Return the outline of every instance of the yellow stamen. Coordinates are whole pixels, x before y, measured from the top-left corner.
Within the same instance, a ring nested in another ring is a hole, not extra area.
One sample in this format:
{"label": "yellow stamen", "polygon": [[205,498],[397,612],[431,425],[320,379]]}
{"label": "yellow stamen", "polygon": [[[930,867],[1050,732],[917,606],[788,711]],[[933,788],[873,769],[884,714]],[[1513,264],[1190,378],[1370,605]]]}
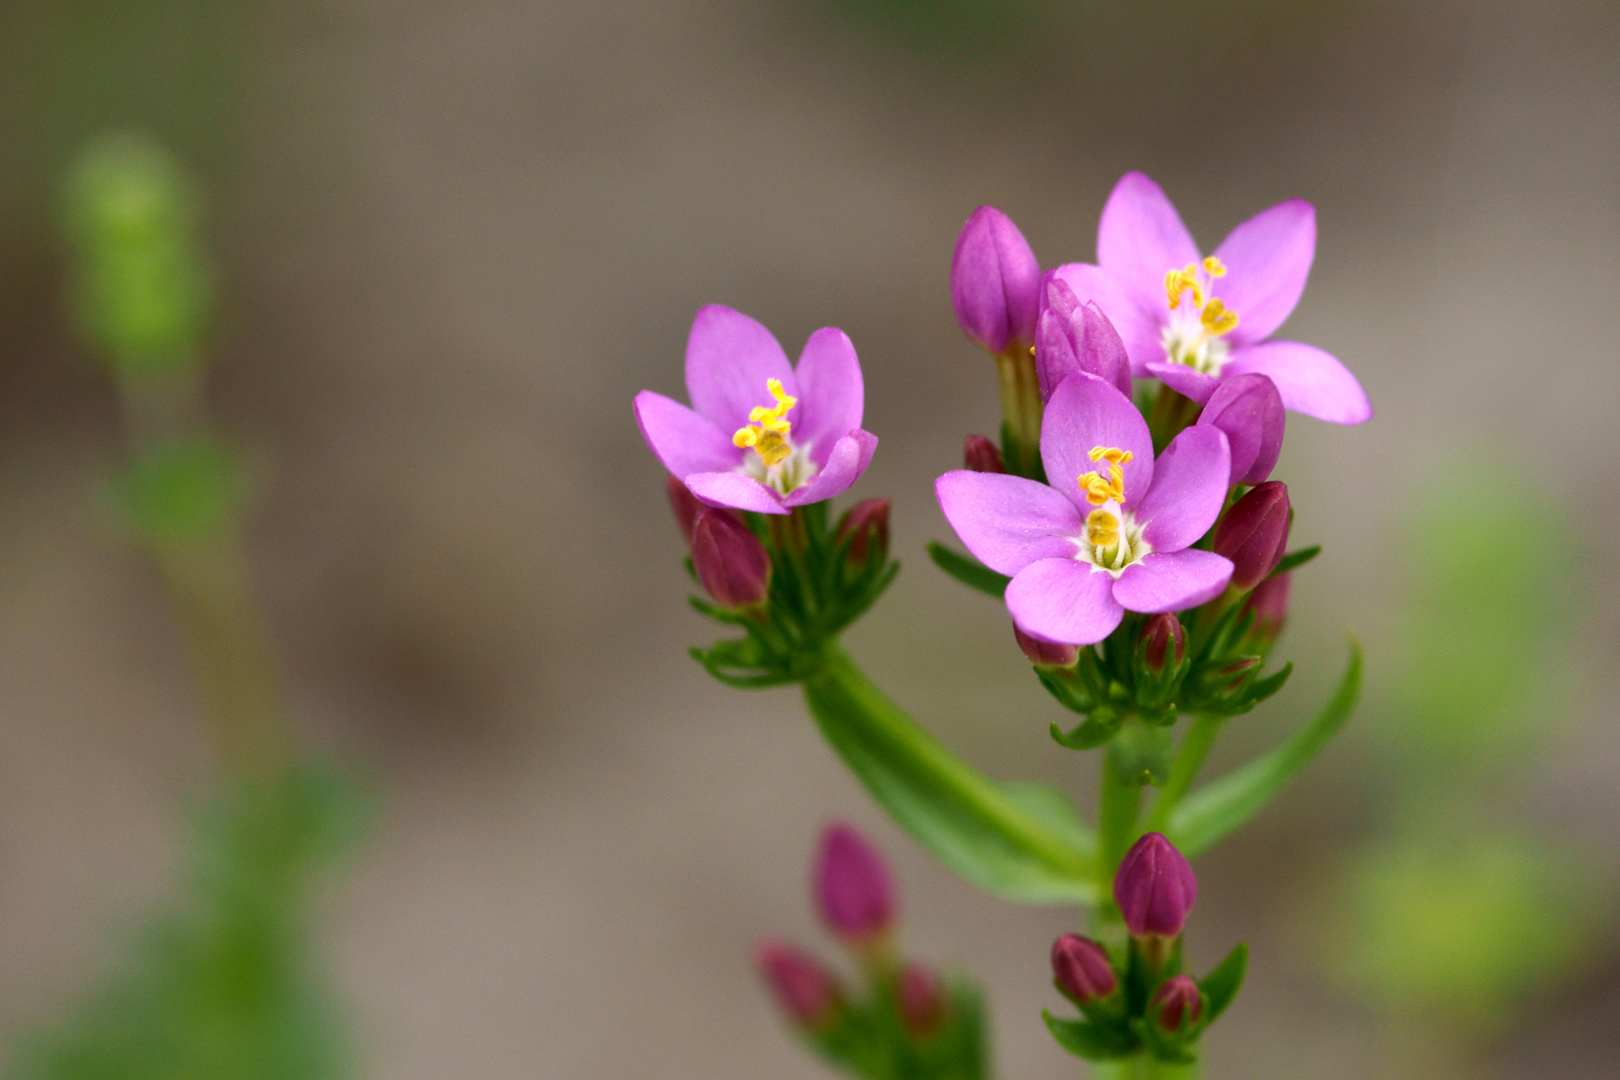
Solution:
{"label": "yellow stamen", "polygon": [[1111,500],[1123,503],[1125,496],[1123,485],[1123,470],[1118,464],[1111,464],[1108,469],[1109,476],[1106,480],[1097,472],[1093,471],[1081,475],[1076,479],[1079,486],[1086,494],[1088,502],[1095,506],[1100,506]]}
{"label": "yellow stamen", "polygon": [[1213,255],[1204,258],[1203,267],[1206,273],[1212,278],[1220,278],[1226,276],[1227,266],[1217,257]]}
{"label": "yellow stamen", "polygon": [[1095,462],[1101,459],[1106,459],[1112,464],[1124,464],[1132,460],[1133,456],[1132,452],[1116,448],[1097,446],[1091,449],[1088,455],[1091,461]]}
{"label": "yellow stamen", "polygon": [[1216,336],[1227,333],[1238,325],[1238,317],[1236,313],[1228,309],[1220,299],[1211,297],[1200,313],[1200,321],[1207,331]]}
{"label": "yellow stamen", "polygon": [[1204,301],[1204,286],[1197,273],[1197,264],[1190,264],[1185,268],[1166,272],[1165,281],[1168,308],[1173,309],[1179,306],[1183,293],[1190,290],[1192,294],[1192,301],[1195,309],[1203,307]]}
{"label": "yellow stamen", "polygon": [[744,425],[733,434],[733,443],[740,448],[753,448],[767,466],[774,466],[791,455],[793,449],[787,438],[792,426],[784,415],[797,404],[797,399],[786,393],[780,380],[772,378],[767,380],[767,388],[776,403],[773,407],[756,406],[750,410],[749,418],[755,426]]}
{"label": "yellow stamen", "polygon": [[1113,547],[1119,541],[1119,519],[1113,514],[1105,510],[1099,509],[1090,512],[1086,520],[1086,538],[1094,547],[1103,548]]}
{"label": "yellow stamen", "polygon": [[1191,292],[1191,308],[1198,313],[1203,332],[1211,337],[1218,337],[1229,332],[1238,325],[1238,316],[1220,300],[1208,293],[1214,279],[1225,277],[1229,269],[1217,256],[1208,256],[1200,263],[1190,263],[1185,268],[1166,271],[1165,283],[1168,306],[1173,310],[1180,306],[1184,293]]}

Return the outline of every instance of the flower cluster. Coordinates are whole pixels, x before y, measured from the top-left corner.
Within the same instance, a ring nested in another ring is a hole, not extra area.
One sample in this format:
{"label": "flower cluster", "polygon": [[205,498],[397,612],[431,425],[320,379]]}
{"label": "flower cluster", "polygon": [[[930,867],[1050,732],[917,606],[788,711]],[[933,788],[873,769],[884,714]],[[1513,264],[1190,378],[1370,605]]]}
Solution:
{"label": "flower cluster", "polygon": [[824,925],[857,960],[863,986],[858,993],[809,951],[774,938],[758,943],[754,958],[781,1011],[807,1041],[827,1059],[855,1075],[912,1080],[956,1080],[983,1075],[983,1012],[977,991],[966,982],[947,983],[930,965],[898,956],[896,937],[897,898],[888,866],[870,843],[850,825],[834,822],[824,829],[813,873],[813,898]]}
{"label": "flower cluster", "polygon": [[[1099,807],[1092,827],[1080,822],[1059,793],[1034,784],[1004,785],[976,773],[913,721],[861,673],[837,640],[893,580],[887,499],[864,499],[835,519],[826,506],[864,474],[878,441],[862,428],[865,391],[851,340],[830,326],[811,335],[795,367],[766,328],[728,307],[704,307],[695,320],[685,355],[689,405],[643,390],[634,410],[644,440],[669,473],[668,496],[689,551],[697,610],[743,634],[691,652],[714,677],[738,688],[800,683],[819,731],[877,802],[918,842],[965,879],[1011,901],[1093,906],[1099,940],[1065,934],[1051,950],[1057,986],[1082,1010],[1079,1020],[1046,1019],[1059,1043],[1085,1058],[1191,1062],[1197,1039],[1236,994],[1247,958],[1242,945],[1201,981],[1181,971],[1180,932],[1198,890],[1186,858],[1242,826],[1302,768],[1351,714],[1360,682],[1357,651],[1330,703],[1282,747],[1208,788],[1193,787],[1222,723],[1276,693],[1292,669],[1265,670],[1287,616],[1292,573],[1319,549],[1287,549],[1295,512],[1277,470],[1289,411],[1344,425],[1370,420],[1372,408],[1353,374],[1321,348],[1272,337],[1299,301],[1315,251],[1315,210],[1296,199],[1248,219],[1205,257],[1158,186],[1135,172],[1119,181],[1101,214],[1096,261],[1044,268],[1009,216],[982,206],[964,224],[951,265],[950,298],[964,334],[993,357],[1000,391],[1001,440],[968,434],[961,468],[937,477],[937,503],[969,555],[930,543],[930,558],[949,575],[1004,602],[1016,640],[1043,686],[1081,721],[1050,732],[1067,749],[1099,751]],[[759,960],[784,1009],[823,1055],[861,1077],[979,1076],[977,997],[893,956],[893,887],[881,860],[852,829],[829,829],[815,879],[824,922],[859,958],[868,988],[856,995],[810,955],[779,942],[761,945]]]}

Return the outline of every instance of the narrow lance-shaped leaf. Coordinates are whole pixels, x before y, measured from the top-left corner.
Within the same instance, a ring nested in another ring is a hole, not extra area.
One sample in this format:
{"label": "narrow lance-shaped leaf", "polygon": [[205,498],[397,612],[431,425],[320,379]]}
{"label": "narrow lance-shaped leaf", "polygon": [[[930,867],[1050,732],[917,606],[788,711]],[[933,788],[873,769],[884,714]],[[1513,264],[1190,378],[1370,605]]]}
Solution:
{"label": "narrow lance-shaped leaf", "polygon": [[1001,600],[1011,578],[987,567],[968,556],[957,553],[934,541],[929,541],[926,546],[930,558],[938,567],[960,582]]}
{"label": "narrow lance-shaped leaf", "polygon": [[1095,903],[1095,841],[1059,794],[1032,784],[1004,785],[984,777],[961,761],[883,695],[840,650],[830,649],[825,668],[805,681],[806,700],[822,734],[880,805],[929,852],[968,881],[1004,899],[1033,904]]}
{"label": "narrow lance-shaped leaf", "polygon": [[1193,793],[1172,813],[1166,833],[1177,848],[1189,856],[1210,847],[1246,823],[1262,809],[1302,770],[1347,722],[1359,698],[1363,665],[1360,644],[1352,638],[1350,642],[1351,656],[1345,672],[1332,697],[1317,716],[1278,747]]}
{"label": "narrow lance-shaped leaf", "polygon": [[1223,1013],[1236,996],[1245,978],[1248,959],[1248,945],[1239,943],[1226,958],[1199,983],[1200,991],[1208,998],[1208,1009],[1204,1022],[1211,1023]]}

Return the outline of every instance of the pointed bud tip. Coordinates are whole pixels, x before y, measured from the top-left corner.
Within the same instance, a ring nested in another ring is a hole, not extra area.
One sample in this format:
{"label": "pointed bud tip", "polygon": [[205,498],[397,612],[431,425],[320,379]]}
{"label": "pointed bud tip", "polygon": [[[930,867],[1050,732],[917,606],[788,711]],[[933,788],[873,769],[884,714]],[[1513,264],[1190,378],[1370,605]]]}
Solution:
{"label": "pointed bud tip", "polygon": [[1154,994],[1151,1005],[1160,1028],[1169,1033],[1174,1033],[1197,1022],[1201,1017],[1202,1005],[1198,986],[1192,978],[1185,974],[1179,974],[1165,981]]}
{"label": "pointed bud tip", "polygon": [[1152,673],[1159,674],[1168,666],[1173,667],[1181,663],[1185,653],[1185,631],[1174,613],[1160,613],[1152,616],[1144,626],[1141,636],[1144,666]]}
{"label": "pointed bud tip", "polygon": [[690,491],[681,479],[672,475],[666,478],[666,492],[678,527],[684,540],[690,545],[696,518],[705,508]]}
{"label": "pointed bud tip", "polygon": [[984,473],[1006,473],[1005,463],[1001,452],[992,441],[983,435],[973,434],[964,437],[964,465],[967,470]]}
{"label": "pointed bud tip", "polygon": [[1196,902],[1197,884],[1192,869],[1183,855],[1160,833],[1147,833],[1136,842],[1122,861],[1114,881],[1114,897],[1128,928],[1134,936],[1172,939],[1180,935],[1186,919]]}
{"label": "pointed bud tip", "polygon": [[887,556],[889,545],[889,518],[891,506],[890,499],[866,499],[854,505],[840,520],[836,535],[839,542],[847,541],[846,558],[854,566],[863,566],[872,561],[883,561]]}
{"label": "pointed bud tip", "polygon": [[1118,980],[1106,951],[1098,942],[1068,932],[1057,939],[1051,948],[1051,962],[1055,980],[1061,991],[1077,1003],[1085,1004],[1109,997],[1117,987]]}
{"label": "pointed bud tip", "polygon": [[825,923],[832,931],[859,944],[883,936],[892,928],[897,908],[896,894],[888,868],[881,856],[863,835],[847,823],[835,822],[826,827],[822,835],[814,873],[814,893],[817,906]]}
{"label": "pointed bud tip", "polygon": [[1025,238],[1008,216],[991,206],[980,206],[965,222],[954,250],[951,273],[951,299],[958,322],[968,337],[992,353],[1000,353],[1021,343],[1026,347],[1033,341],[1041,276],[1039,263]]}

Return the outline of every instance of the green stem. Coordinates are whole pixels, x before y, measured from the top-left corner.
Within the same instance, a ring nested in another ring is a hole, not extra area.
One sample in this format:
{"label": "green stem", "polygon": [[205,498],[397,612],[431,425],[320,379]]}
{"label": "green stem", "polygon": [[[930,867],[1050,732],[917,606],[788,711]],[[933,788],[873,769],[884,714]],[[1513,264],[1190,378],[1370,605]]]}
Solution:
{"label": "green stem", "polygon": [[1027,343],[1013,341],[1006,351],[996,355],[998,383],[1009,445],[1005,448],[1008,471],[1021,476],[1039,479],[1044,477],[1039,448],[1043,404],[1040,397],[1038,377],[1033,355]]}
{"label": "green stem", "polygon": [[1144,832],[1163,832],[1171,814],[1198,775],[1215,741],[1224,718],[1205,714],[1193,717],[1175,757],[1168,780],[1155,801]]}
{"label": "green stem", "polygon": [[[1106,898],[1111,896],[1111,886],[1114,873],[1132,841],[1141,801],[1141,785],[1133,778],[1123,777],[1114,759],[1111,745],[1099,758],[1098,829],[1099,840],[1098,877],[1099,892]],[[1098,906],[1111,908],[1111,900]]]}
{"label": "green stem", "polygon": [[1090,1067],[1093,1080],[1197,1080],[1199,1073],[1199,1064],[1175,1064],[1159,1061],[1146,1053],[1126,1060],[1093,1063]]}

